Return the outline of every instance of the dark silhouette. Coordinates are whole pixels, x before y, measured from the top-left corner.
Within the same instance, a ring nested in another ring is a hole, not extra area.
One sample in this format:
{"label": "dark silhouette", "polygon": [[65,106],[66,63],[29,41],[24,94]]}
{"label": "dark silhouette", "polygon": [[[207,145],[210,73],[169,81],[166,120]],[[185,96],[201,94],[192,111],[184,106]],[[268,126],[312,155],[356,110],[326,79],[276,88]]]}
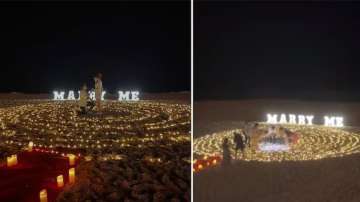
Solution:
{"label": "dark silhouette", "polygon": [[241,134],[236,132],[234,134],[235,151],[235,156],[237,157],[239,149],[241,153],[244,154],[245,144],[245,143]]}
{"label": "dark silhouette", "polygon": [[223,150],[223,155],[222,164],[223,166],[227,166],[231,164],[231,159],[230,148],[228,138],[224,138],[222,146]]}

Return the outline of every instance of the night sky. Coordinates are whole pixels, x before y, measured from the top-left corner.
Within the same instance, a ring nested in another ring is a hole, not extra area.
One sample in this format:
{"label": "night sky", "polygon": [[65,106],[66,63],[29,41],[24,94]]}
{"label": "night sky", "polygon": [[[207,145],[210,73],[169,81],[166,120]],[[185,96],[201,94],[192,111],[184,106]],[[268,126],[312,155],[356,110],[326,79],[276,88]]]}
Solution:
{"label": "night sky", "polygon": [[261,98],[278,98],[328,100],[360,100],[360,3],[325,3],[287,3],[283,2],[271,3],[262,2],[242,3],[231,2],[225,3],[215,2],[207,3],[203,1],[195,4],[194,41],[195,52],[194,71],[194,77],[195,99],[238,99]]}
{"label": "night sky", "polygon": [[103,73],[103,86],[108,92],[116,93],[117,90],[130,90],[135,89],[146,92],[190,91],[190,37],[190,1],[172,2],[143,2],[136,1],[132,3],[119,2],[103,3],[99,2],[85,3],[44,3],[0,3],[0,21],[1,79],[0,92],[48,93],[54,89],[77,90],[85,82],[93,89],[93,77],[98,71]]}

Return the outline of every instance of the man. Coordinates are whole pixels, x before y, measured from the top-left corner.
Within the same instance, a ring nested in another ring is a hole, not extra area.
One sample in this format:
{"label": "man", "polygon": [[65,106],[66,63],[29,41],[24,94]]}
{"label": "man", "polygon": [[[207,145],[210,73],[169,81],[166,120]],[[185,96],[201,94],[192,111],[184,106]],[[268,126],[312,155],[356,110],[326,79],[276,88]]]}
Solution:
{"label": "man", "polygon": [[102,75],[101,73],[97,73],[99,74],[94,78],[95,84],[95,94],[96,106],[99,111],[101,111],[101,101],[103,88],[102,83]]}
{"label": "man", "polygon": [[258,123],[254,123],[256,124],[246,124],[244,132],[245,138],[245,142],[249,148],[250,146],[251,148],[251,137],[253,137],[254,136],[258,129]]}
{"label": "man", "polygon": [[245,145],[241,134],[237,132],[235,132],[234,135],[235,150],[235,154],[236,158],[238,154],[239,149],[242,154],[243,155],[244,153]]}

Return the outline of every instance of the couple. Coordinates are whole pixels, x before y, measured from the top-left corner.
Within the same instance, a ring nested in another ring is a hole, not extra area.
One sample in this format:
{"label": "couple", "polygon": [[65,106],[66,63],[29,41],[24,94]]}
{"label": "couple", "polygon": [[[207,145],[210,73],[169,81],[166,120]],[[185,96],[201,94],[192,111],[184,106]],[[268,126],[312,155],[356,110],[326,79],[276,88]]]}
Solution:
{"label": "couple", "polygon": [[235,156],[239,155],[238,154],[239,149],[243,156],[246,145],[250,147],[250,138],[249,134],[245,133],[243,133],[235,132],[234,135],[234,140],[233,140],[235,144]]}
{"label": "couple", "polygon": [[[249,123],[251,124],[247,124],[242,132],[234,132],[234,137],[233,141],[235,145],[235,157],[237,157],[239,149],[242,154],[242,157],[244,157],[244,151],[246,146],[251,147],[251,141],[253,137],[257,137],[260,132],[259,125],[258,123],[253,123],[255,124]],[[224,138],[222,146],[223,152],[223,162],[222,160],[223,165],[229,165],[231,162],[230,146],[230,142],[228,138]]]}
{"label": "couple", "polygon": [[[241,151],[243,158],[244,156],[244,151],[246,144],[249,146],[250,146],[250,138],[243,134],[238,132],[234,132],[234,137],[233,141],[235,145],[235,158],[237,157],[239,149]],[[229,165],[231,164],[231,160],[230,143],[228,138],[224,138],[222,145],[223,153],[222,165],[225,166]]]}
{"label": "couple", "polygon": [[[87,88],[86,84],[84,84],[80,92],[80,99],[79,103],[80,109],[79,114],[86,114],[88,106],[90,108],[90,110],[93,109],[94,105],[91,101],[88,101],[89,96],[88,95]],[[98,111],[101,111],[101,101],[103,88],[102,83],[102,74],[98,72],[97,76],[94,77],[95,87],[95,93],[96,107]]]}

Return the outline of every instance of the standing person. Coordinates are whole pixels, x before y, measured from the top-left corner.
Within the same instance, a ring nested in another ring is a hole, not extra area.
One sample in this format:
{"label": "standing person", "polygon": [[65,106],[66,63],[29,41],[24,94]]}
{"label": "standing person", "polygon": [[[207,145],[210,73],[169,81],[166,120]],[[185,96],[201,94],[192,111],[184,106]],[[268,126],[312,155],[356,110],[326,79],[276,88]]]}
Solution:
{"label": "standing person", "polygon": [[239,149],[242,154],[243,156],[244,152],[245,144],[241,134],[236,132],[235,134],[234,132],[234,136],[235,150],[235,156],[237,157],[238,153]]}
{"label": "standing person", "polygon": [[86,110],[87,102],[88,97],[87,88],[86,84],[84,84],[80,92],[79,106],[80,108],[79,114],[82,114],[80,115],[86,114]]}
{"label": "standing person", "polygon": [[97,110],[101,111],[101,100],[103,88],[102,83],[102,74],[100,73],[99,72],[95,78],[94,77],[95,85],[95,97]]}
{"label": "standing person", "polygon": [[223,155],[222,164],[223,166],[227,166],[231,164],[231,159],[230,148],[228,138],[224,138],[222,146],[223,151]]}
{"label": "standing person", "polygon": [[250,135],[249,145],[251,146],[252,145],[256,146],[256,144],[257,142],[261,131],[259,129],[259,124],[255,122],[252,126],[251,128]]}
{"label": "standing person", "polygon": [[247,123],[249,124],[246,124],[244,132],[245,138],[245,142],[249,148],[250,146],[251,148],[251,138],[255,136],[258,128],[258,123],[253,124]]}

